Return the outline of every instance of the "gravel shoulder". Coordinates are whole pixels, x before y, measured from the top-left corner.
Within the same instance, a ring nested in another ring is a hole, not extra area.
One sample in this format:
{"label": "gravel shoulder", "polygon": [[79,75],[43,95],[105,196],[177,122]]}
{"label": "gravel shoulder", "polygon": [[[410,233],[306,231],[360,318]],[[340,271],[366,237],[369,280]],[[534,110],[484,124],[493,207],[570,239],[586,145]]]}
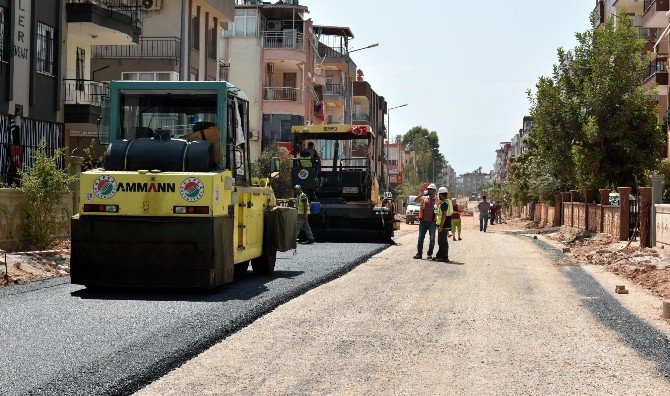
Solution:
{"label": "gravel shoulder", "polygon": [[628,296],[615,296],[587,268],[555,266],[562,253],[542,241],[499,233],[484,234],[467,229],[461,242],[451,243],[453,265],[414,259],[416,235],[410,232],[398,239],[399,245],[389,248],[341,278],[321,286],[281,306],[140,391],[138,395],[228,394],[251,395],[303,394],[548,395],[670,395],[670,348],[666,325],[637,312],[649,302],[634,288]]}

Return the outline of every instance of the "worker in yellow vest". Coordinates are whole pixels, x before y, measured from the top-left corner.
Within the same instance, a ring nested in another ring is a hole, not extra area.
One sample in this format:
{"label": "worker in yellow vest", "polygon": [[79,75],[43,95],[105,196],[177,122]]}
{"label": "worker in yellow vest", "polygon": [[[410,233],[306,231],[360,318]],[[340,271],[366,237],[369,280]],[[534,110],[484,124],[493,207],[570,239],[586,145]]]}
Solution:
{"label": "worker in yellow vest", "polygon": [[448,242],[449,232],[451,228],[451,217],[453,213],[453,205],[449,196],[448,189],[445,187],[440,187],[438,191],[439,203],[437,220],[438,234],[438,250],[433,261],[438,261],[449,262],[449,246]]}
{"label": "worker in yellow vest", "polygon": [[306,194],[302,190],[302,188],[299,184],[294,186],[294,191],[296,195],[296,208],[298,213],[297,218],[297,235],[299,236],[302,231],[304,231],[308,240],[305,244],[312,244],[315,242],[313,234],[309,224],[310,203]]}

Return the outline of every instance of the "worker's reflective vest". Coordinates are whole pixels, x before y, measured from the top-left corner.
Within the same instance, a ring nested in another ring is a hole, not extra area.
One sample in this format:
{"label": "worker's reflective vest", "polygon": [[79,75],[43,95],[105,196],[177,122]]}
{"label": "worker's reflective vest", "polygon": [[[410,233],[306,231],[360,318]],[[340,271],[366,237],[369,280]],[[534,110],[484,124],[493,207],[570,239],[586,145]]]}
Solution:
{"label": "worker's reflective vest", "polygon": [[300,157],[300,162],[302,167],[305,168],[312,168],[313,166],[313,162],[311,158],[312,157]]}
{"label": "worker's reflective vest", "polygon": [[[440,201],[437,197],[435,198],[434,199],[434,206],[433,210],[434,216],[434,222],[438,222],[440,208],[439,205]],[[422,201],[418,217],[420,221],[422,221],[424,217],[424,211],[427,210],[427,202],[430,198],[426,199],[422,198]]]}
{"label": "worker's reflective vest", "polygon": [[[301,215],[306,214],[310,214],[310,204],[306,194],[304,192],[297,196],[297,205],[298,214]],[[303,203],[303,199],[304,197],[305,201]]]}
{"label": "worker's reflective vest", "polygon": [[[440,225],[442,221],[442,216],[445,215],[448,217],[452,215],[454,211],[453,208],[453,204],[450,199],[446,199],[445,201],[439,200],[438,211],[438,213],[436,217],[436,222]],[[447,203],[448,205],[446,212],[443,212],[441,206],[442,203]],[[449,226],[448,223],[447,226]]]}

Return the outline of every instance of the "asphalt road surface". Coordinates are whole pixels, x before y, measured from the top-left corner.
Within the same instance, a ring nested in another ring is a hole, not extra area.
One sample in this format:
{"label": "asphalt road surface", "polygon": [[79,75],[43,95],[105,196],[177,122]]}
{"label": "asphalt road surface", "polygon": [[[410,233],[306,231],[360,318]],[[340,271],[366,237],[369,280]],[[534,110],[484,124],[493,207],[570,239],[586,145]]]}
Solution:
{"label": "asphalt road surface", "polygon": [[582,268],[555,265],[562,253],[529,238],[466,229],[460,242],[451,242],[450,264],[411,259],[416,250],[416,234],[398,238],[399,245],[391,247],[344,276],[292,300],[224,340],[141,391],[139,396],[170,395],[471,395],[629,395],[670,395],[670,344],[666,332],[652,320],[644,319],[626,306],[637,294],[613,295],[613,284],[605,287]]}
{"label": "asphalt road surface", "polygon": [[357,243],[323,243],[299,247],[297,255],[283,253],[279,255],[276,274],[263,277],[249,275],[213,294],[164,294],[92,293],[79,286],[69,284],[69,278],[0,289],[0,395],[35,394],[70,395],[124,394],[135,391],[286,301],[316,286],[343,274],[388,245]]}

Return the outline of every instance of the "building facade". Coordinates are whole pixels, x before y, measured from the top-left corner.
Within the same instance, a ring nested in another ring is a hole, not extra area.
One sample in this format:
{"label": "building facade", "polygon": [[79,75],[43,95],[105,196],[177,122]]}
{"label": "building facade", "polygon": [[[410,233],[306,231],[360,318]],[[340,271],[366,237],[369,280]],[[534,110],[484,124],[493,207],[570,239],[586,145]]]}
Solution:
{"label": "building facade", "polygon": [[235,12],[235,21],[223,34],[222,56],[227,66],[224,78],[242,89],[250,98],[250,127],[252,135],[252,161],[267,147],[277,144],[291,151],[290,127],[298,125],[320,124],[326,122],[323,98],[323,86],[326,80],[321,70],[316,68],[317,44],[312,21],[304,17],[310,10],[296,1],[273,4],[256,1],[238,1]]}
{"label": "building facade", "polygon": [[[376,93],[372,88],[369,82],[363,80],[363,73],[359,69],[357,81],[353,82],[353,93],[352,120],[354,125],[367,125],[371,126],[375,138],[371,154],[372,158],[376,160],[375,164],[374,175],[378,177],[378,181],[381,186],[386,186],[383,179],[384,161],[385,157],[384,148],[386,133],[385,117],[387,113],[387,103],[384,98]],[[402,175],[402,171],[396,174]]]}
{"label": "building facade", "polygon": [[62,96],[62,86],[65,73],[65,63],[63,39],[66,27],[66,1],[39,2],[24,0],[0,0],[0,178],[5,182],[12,183],[18,181],[18,172],[30,165],[34,158],[33,152],[43,141],[48,152],[53,153],[55,149],[64,148],[64,136]]}
{"label": "building facade", "polygon": [[490,178],[490,174],[483,173],[481,167],[476,170],[472,172],[466,173],[461,175],[462,181],[462,190],[463,194],[467,196],[471,196],[479,193],[482,187]]}

